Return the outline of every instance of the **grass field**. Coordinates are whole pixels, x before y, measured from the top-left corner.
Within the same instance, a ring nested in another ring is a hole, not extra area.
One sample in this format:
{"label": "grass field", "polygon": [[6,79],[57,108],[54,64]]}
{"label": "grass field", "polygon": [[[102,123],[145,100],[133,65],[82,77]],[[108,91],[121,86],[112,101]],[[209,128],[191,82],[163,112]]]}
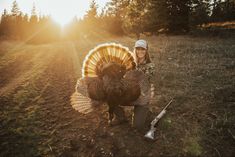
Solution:
{"label": "grass field", "polygon": [[136,132],[131,127],[131,108],[126,111],[129,123],[112,127],[108,127],[106,108],[102,109],[99,113],[94,113],[83,115],[73,110],[70,104],[70,97],[74,91],[76,81],[81,75],[82,62],[87,52],[98,44],[106,42],[117,42],[127,46],[132,50],[135,40],[128,37],[85,38],[80,41],[73,41],[46,44],[42,45],[33,45],[10,41],[0,41],[0,156],[7,157],[15,156],[19,157],[36,156],[81,156],[123,157],[127,156],[140,157],[153,157],[160,156],[164,157],[187,156],[232,157],[235,153],[235,38],[228,39],[184,36],[161,36],[157,37],[147,37],[153,62],[156,64],[156,101],[152,108],[155,114],[159,113],[169,100],[175,98],[166,115],[157,126],[156,141],[148,141],[143,138],[143,134]]}

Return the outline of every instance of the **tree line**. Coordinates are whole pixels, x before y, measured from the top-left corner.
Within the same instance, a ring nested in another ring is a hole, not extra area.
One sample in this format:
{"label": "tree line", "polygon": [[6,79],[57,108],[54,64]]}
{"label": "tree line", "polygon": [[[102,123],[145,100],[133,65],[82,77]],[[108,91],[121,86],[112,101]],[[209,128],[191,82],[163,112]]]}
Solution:
{"label": "tree line", "polygon": [[120,19],[122,23],[122,27],[126,32],[139,34],[145,32],[155,33],[166,32],[172,33],[177,32],[187,32],[201,24],[212,22],[217,22],[230,21],[235,20],[235,0],[112,0],[109,4],[108,10],[108,14],[112,14]]}
{"label": "tree line", "polygon": [[31,17],[27,14],[23,14],[20,10],[16,1],[14,1],[12,5],[12,7],[10,12],[9,14],[5,8],[1,17],[0,30],[0,38],[4,39],[17,40],[23,40],[27,42],[50,42],[59,39],[59,37],[60,27],[48,16],[38,16],[36,13],[36,8],[34,4],[31,13]]}
{"label": "tree line", "polygon": [[30,16],[21,12],[16,0],[13,2],[11,10],[8,14],[6,8],[1,16],[0,31],[0,38],[7,39],[22,40],[29,42],[37,43],[54,41],[64,39],[78,39],[85,35],[94,35],[108,33],[117,35],[130,34],[134,34],[138,37],[142,33],[148,33],[152,34],[159,33],[184,33],[193,29],[199,25],[211,22],[216,22],[231,21],[235,20],[235,0],[110,0],[102,10],[102,12],[98,13],[98,4],[93,0],[90,5],[90,7],[82,19],[75,17],[71,23],[67,25],[63,34],[62,35],[60,26],[54,22],[50,16],[40,15],[36,14],[36,7],[34,4]]}

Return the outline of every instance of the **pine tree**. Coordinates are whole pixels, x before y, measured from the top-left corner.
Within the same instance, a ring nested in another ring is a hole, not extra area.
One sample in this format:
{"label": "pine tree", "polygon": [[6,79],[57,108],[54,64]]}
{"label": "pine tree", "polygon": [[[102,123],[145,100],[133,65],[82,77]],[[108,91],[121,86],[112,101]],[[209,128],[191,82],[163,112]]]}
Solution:
{"label": "pine tree", "polygon": [[97,14],[98,5],[96,4],[95,0],[92,0],[90,4],[89,10],[87,12],[85,16],[86,19],[92,20],[96,19],[98,15]]}
{"label": "pine tree", "polygon": [[8,14],[6,9],[4,9],[2,17],[3,16],[4,17],[8,15],[6,14]]}
{"label": "pine tree", "polygon": [[20,31],[17,27],[21,19],[19,18],[21,18],[21,14],[22,14],[18,6],[18,3],[15,1],[17,0],[13,1],[12,6],[10,18],[8,22],[8,37],[12,39],[18,39],[20,38],[19,31]]}
{"label": "pine tree", "polygon": [[105,8],[102,8],[101,12],[99,16],[100,19],[101,17],[101,19],[105,17]]}
{"label": "pine tree", "polygon": [[128,6],[126,11],[126,15],[124,19],[124,28],[126,32],[137,34],[136,35],[138,39],[139,37],[141,35],[139,34],[144,32],[146,20],[145,18],[146,12],[146,0],[132,0]]}
{"label": "pine tree", "polygon": [[130,3],[133,0],[112,0],[106,4],[105,20],[106,25],[105,28],[110,32],[119,35],[123,35],[124,33],[125,25],[124,27],[124,22],[126,19],[128,7]]}
{"label": "pine tree", "polygon": [[20,14],[20,10],[18,6],[18,3],[15,1],[17,0],[13,1],[11,12],[12,16],[16,16]]}
{"label": "pine tree", "polygon": [[15,32],[14,32],[17,40],[18,39],[22,39],[23,37],[23,31],[24,27],[23,29],[24,25],[23,22],[24,22],[23,18],[23,14],[21,11],[20,14],[16,16],[16,25]]}
{"label": "pine tree", "polygon": [[35,3],[33,3],[33,7],[31,11],[30,23],[35,24],[38,22],[38,17],[37,16]]}
{"label": "pine tree", "polygon": [[8,14],[6,9],[5,8],[1,17],[0,28],[0,36],[4,38],[9,35],[9,22],[10,18]]}
{"label": "pine tree", "polygon": [[190,24],[191,26],[195,26],[199,24],[201,24],[209,22],[209,16],[211,11],[210,6],[210,0],[192,0],[192,2],[190,14]]}
{"label": "pine tree", "polygon": [[29,25],[29,18],[27,14],[24,14],[23,19],[22,26],[23,24],[22,29],[22,38],[25,39],[29,36],[29,30],[28,32],[29,28],[28,29]]}
{"label": "pine tree", "polygon": [[151,32],[157,32],[159,30],[164,30],[166,31],[168,27],[169,21],[169,13],[167,5],[167,1],[165,0],[148,0],[147,6],[146,21],[146,29]]}
{"label": "pine tree", "polygon": [[107,14],[110,16],[117,16],[123,18],[126,16],[127,7],[128,7],[132,0],[112,0],[106,4],[107,9],[108,7]]}
{"label": "pine tree", "polygon": [[218,0],[214,0],[213,3],[213,7],[212,11],[211,20],[216,22],[220,21],[235,20],[235,0],[223,0],[225,1]]}
{"label": "pine tree", "polygon": [[169,19],[169,25],[168,27],[170,32],[179,32],[183,31],[185,32],[189,31],[189,18],[190,12],[191,0],[167,0]]}
{"label": "pine tree", "polygon": [[96,0],[92,0],[90,4],[90,7],[86,14],[85,16],[84,14],[84,19],[83,23],[85,26],[84,28],[86,33],[88,34],[92,34],[92,33],[97,31],[98,27],[97,28],[98,22],[98,17],[97,12],[98,6],[95,1]]}

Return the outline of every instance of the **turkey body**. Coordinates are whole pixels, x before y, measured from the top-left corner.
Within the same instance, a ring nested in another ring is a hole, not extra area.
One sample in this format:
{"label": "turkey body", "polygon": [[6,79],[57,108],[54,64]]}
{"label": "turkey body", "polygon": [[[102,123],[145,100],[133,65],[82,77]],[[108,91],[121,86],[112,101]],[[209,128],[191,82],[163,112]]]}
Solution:
{"label": "turkey body", "polygon": [[109,120],[112,120],[113,114],[113,110],[115,106],[122,106],[131,105],[131,102],[137,100],[141,93],[140,86],[137,79],[133,79],[127,78],[124,77],[125,72],[123,72],[122,68],[118,64],[112,63],[105,67],[101,78],[86,78],[87,80],[87,84],[88,94],[91,99],[104,102],[109,106]]}
{"label": "turkey body", "polygon": [[119,44],[105,44],[95,48],[89,52],[85,59],[83,63],[82,73],[82,77],[78,80],[76,85],[75,92],[71,97],[71,104],[73,108],[81,113],[85,113],[86,114],[96,109],[98,105],[107,104],[109,108],[108,110],[109,114],[109,121],[112,121],[115,106],[127,106],[137,104],[141,101],[144,94],[149,91],[149,85],[145,76],[143,72],[135,70],[136,64],[133,57],[131,52],[125,47]]}

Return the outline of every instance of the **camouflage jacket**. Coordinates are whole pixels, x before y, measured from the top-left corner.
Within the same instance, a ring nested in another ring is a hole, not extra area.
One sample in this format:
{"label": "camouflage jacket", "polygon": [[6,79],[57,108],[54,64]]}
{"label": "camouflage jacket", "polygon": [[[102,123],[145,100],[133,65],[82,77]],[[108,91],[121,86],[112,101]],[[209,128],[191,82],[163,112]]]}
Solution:
{"label": "camouflage jacket", "polygon": [[153,63],[148,63],[146,64],[140,64],[136,66],[137,70],[140,70],[144,72],[148,78],[149,82],[152,84],[154,84],[155,68],[155,64]]}
{"label": "camouflage jacket", "polygon": [[[150,87],[150,84],[154,84],[155,68],[155,64],[153,63],[149,63],[145,64],[141,64],[137,65],[136,70],[139,70],[145,73],[145,75],[146,75],[149,82],[146,84],[150,83],[149,86]],[[139,98],[133,103],[133,105],[137,105],[144,106],[149,105],[151,97],[151,89],[149,88],[147,91],[141,92],[141,94]],[[144,86],[148,86],[149,85],[144,84]],[[145,89],[147,87],[140,87]]]}

